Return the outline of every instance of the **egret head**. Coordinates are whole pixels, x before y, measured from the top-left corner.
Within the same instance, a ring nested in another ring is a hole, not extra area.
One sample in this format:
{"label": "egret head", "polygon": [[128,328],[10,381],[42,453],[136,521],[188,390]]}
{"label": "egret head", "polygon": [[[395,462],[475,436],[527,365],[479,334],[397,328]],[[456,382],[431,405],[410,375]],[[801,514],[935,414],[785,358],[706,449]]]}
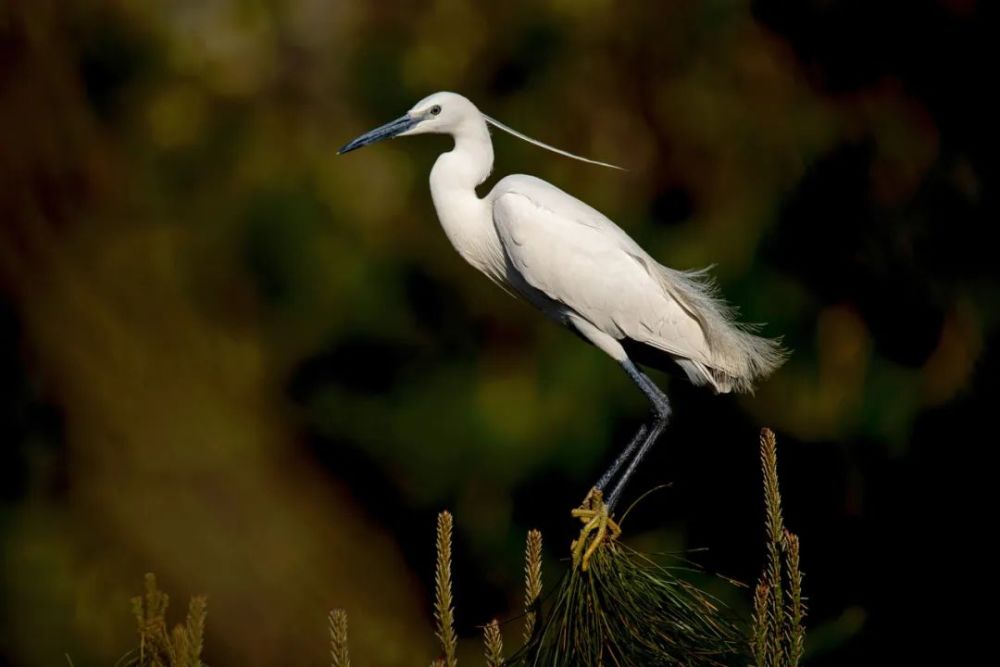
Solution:
{"label": "egret head", "polygon": [[411,108],[406,114],[355,139],[341,148],[337,154],[343,154],[381,140],[394,137],[430,133],[456,134],[464,125],[471,123],[485,124],[485,119],[476,106],[463,96],[449,92],[439,92],[426,97]]}
{"label": "egret head", "polygon": [[473,131],[484,128],[487,124],[549,151],[584,162],[617,169],[623,169],[615,165],[586,158],[554,147],[532,138],[480,112],[474,104],[461,95],[450,92],[437,92],[423,99],[401,117],[366,133],[343,146],[337,154],[343,154],[387,138],[429,133],[451,134],[457,137],[467,130]]}

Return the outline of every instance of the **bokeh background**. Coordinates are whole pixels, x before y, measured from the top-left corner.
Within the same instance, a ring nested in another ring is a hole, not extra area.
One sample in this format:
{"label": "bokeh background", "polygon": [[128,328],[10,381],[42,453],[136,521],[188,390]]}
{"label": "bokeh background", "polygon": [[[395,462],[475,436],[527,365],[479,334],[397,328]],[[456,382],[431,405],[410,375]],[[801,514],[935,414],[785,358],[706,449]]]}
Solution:
{"label": "bokeh background", "polygon": [[[0,413],[3,541],[0,664],[111,664],[135,643],[128,599],[154,570],[179,611],[193,592],[209,594],[207,660],[214,665],[325,664],[325,612],[338,605],[350,612],[354,656],[359,665],[427,664],[434,655],[431,613],[434,515],[444,507],[456,513],[456,596],[464,652],[477,655],[478,624],[517,615],[523,534],[534,526],[545,531],[550,591],[577,527],[567,514],[646,413],[645,400],[613,363],[496,289],[459,259],[438,227],[426,185],[429,168],[448,140],[434,136],[394,141],[338,158],[337,147],[439,89],[463,92],[486,112],[546,142],[630,168],[623,174],[572,162],[498,134],[496,174],[528,172],[549,180],[608,214],[666,264],[687,269],[713,263],[726,297],[795,351],[788,364],[753,397],[717,397],[660,374],[677,416],[625,500],[664,483],[628,517],[630,542],[649,551],[685,553],[712,571],[752,583],[764,559],[757,439],[762,424],[777,431],[787,522],[802,537],[812,665],[896,663],[930,655],[958,606],[956,590],[977,587],[956,518],[970,511],[996,398],[998,290],[986,215],[993,197],[985,138],[993,125],[986,49],[995,36],[983,2],[956,0],[902,2],[683,0],[655,3],[567,0],[528,3],[211,0],[0,0]],[[702,582],[744,612],[747,594],[706,577]]]}

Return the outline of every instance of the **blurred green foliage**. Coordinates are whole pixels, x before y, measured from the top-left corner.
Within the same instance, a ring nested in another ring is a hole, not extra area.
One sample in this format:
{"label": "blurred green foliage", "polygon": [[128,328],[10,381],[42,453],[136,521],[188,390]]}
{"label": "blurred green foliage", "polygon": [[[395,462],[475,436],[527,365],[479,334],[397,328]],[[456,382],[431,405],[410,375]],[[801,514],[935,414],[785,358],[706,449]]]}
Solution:
{"label": "blurred green foliage", "polygon": [[[664,377],[679,414],[640,484],[678,483],[637,512],[632,535],[653,549],[711,545],[711,565],[750,580],[759,544],[752,433],[767,423],[789,444],[787,480],[811,578],[819,660],[843,661],[885,641],[894,597],[874,591],[850,553],[856,539],[890,540],[904,512],[922,512],[883,470],[920,471],[950,410],[966,410],[988,339],[996,334],[997,291],[980,238],[985,178],[977,146],[954,119],[966,98],[933,93],[962,70],[912,67],[893,14],[820,2],[784,10],[769,2],[612,3],[605,0],[553,0],[537,3],[286,1],[0,0],[0,297],[6,405],[3,409],[3,620],[0,661],[17,664],[113,662],[128,640],[127,599],[138,574],[155,569],[172,592],[208,592],[214,605],[206,662],[222,665],[318,662],[326,610],[344,605],[354,622],[352,649],[360,665],[402,664],[427,643],[427,520],[444,504],[455,509],[457,547],[473,569],[456,573],[460,634],[517,606],[519,544],[525,529],[539,525],[559,558],[573,528],[567,514],[646,406],[615,365],[500,292],[462,263],[438,230],[425,179],[444,138],[401,140],[339,158],[335,148],[437,89],[458,90],[503,122],[560,147],[630,167],[624,176],[561,159],[506,137],[496,137],[497,175],[524,171],[547,179],[607,213],[664,263],[684,269],[715,263],[724,294],[796,352],[786,367],[752,399],[715,398]],[[958,43],[977,17],[961,1],[906,8],[911,31],[939,29]],[[866,30],[856,44],[810,39],[825,20]],[[886,587],[904,590],[903,570]]]}

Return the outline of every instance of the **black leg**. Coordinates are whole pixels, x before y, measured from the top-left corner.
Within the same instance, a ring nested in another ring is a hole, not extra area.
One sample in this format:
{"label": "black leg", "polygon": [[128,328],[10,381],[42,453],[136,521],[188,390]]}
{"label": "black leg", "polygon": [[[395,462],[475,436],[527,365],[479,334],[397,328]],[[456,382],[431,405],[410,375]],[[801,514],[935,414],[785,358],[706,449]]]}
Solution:
{"label": "black leg", "polygon": [[607,498],[606,503],[610,514],[613,511],[627,483],[636,470],[643,459],[661,434],[667,423],[666,418],[655,418],[652,422],[648,433],[642,445],[633,457],[611,493]]}
{"label": "black leg", "polygon": [[637,446],[644,441],[647,428],[644,423],[636,433],[629,444],[619,455],[599,480],[596,485],[597,489],[603,492],[624,464],[630,460]]}
{"label": "black leg", "polygon": [[639,370],[627,357],[622,363],[622,366],[626,372],[649,399],[652,404],[654,412],[659,419],[666,420],[669,416],[671,411],[668,399],[665,393],[660,390],[651,379]]}
{"label": "black leg", "polygon": [[[602,490],[608,484],[631,454],[628,465],[606,501],[609,511],[613,511],[627,483],[645,456],[658,439],[666,425],[671,411],[668,398],[655,384],[652,380],[638,369],[630,360],[626,359],[621,365],[652,403],[653,416],[649,425],[643,425],[631,442],[601,479],[598,488]],[[636,446],[640,441],[643,442],[636,452]]]}

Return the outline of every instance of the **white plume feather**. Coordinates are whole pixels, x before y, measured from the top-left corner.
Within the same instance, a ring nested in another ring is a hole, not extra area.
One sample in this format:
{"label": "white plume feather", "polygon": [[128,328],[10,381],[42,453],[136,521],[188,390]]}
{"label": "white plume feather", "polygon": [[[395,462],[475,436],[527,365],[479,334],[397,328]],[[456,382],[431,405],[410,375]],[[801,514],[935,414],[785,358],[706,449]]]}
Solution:
{"label": "white plume feather", "polygon": [[484,114],[483,116],[487,123],[492,125],[518,138],[545,149],[561,155],[587,163],[619,170],[626,171],[623,167],[608,163],[590,159],[559,149],[530,137]]}

